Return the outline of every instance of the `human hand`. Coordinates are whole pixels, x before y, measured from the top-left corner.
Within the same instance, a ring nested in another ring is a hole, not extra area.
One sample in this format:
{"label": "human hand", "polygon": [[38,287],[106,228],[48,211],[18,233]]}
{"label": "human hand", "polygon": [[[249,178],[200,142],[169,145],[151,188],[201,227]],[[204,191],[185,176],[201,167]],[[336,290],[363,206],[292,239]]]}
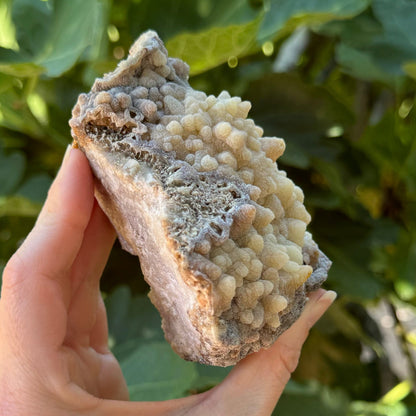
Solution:
{"label": "human hand", "polygon": [[6,266],[3,276],[3,284],[0,301],[0,414],[4,416],[93,415],[100,416],[161,415],[270,415],[299,359],[300,351],[310,329],[335,299],[335,293],[322,290],[312,293],[301,317],[272,347],[249,356],[237,364],[225,380],[210,391],[180,399],[158,402],[129,402],[127,387],[117,361],[108,348],[108,335],[106,314],[99,288],[99,280],[115,238],[115,232],[94,199],[92,174],[85,156],[78,149],[71,149],[67,154],[34,228]]}

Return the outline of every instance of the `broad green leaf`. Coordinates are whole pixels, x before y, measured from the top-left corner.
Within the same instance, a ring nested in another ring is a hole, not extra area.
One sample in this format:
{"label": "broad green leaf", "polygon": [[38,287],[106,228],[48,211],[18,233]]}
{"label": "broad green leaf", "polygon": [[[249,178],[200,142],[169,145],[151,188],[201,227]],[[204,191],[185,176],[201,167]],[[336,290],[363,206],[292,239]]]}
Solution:
{"label": "broad green leaf", "polygon": [[[201,30],[201,26],[206,27],[206,15],[211,13],[211,1],[186,0],[182,1],[168,0],[161,0],[157,2],[150,0],[142,0],[139,2],[135,2],[130,5],[127,19],[129,19],[133,39],[138,37],[141,33],[151,28],[158,32],[162,39],[167,40],[185,31]],[[159,12],[163,7],[163,13]],[[175,15],[175,19],[171,18]]]}
{"label": "broad green leaf", "polygon": [[194,363],[185,361],[175,354],[167,342],[154,342],[141,345],[127,358],[120,363],[125,378],[128,386],[131,400],[144,401],[173,399],[185,395],[198,375]]}
{"label": "broad green leaf", "polygon": [[39,0],[13,0],[12,9],[12,16],[14,24],[16,28],[16,36],[20,52],[25,55],[32,58],[36,56],[47,40],[50,35],[50,31],[52,22],[52,2]]}
{"label": "broad green leaf", "polygon": [[43,203],[46,198],[48,190],[52,182],[52,180],[48,175],[44,174],[39,174],[31,177],[24,182],[15,193],[16,194],[24,197],[33,202],[38,203]]}
{"label": "broad green leaf", "polygon": [[342,67],[343,71],[353,76],[363,80],[369,80],[367,81],[377,80],[385,82],[389,84],[394,84],[396,78],[381,69],[378,63],[373,56],[367,52],[369,51],[363,51],[350,46],[344,43],[340,43],[336,48],[336,57],[338,62]]}
{"label": "broad green leaf", "polygon": [[[393,46],[399,46],[404,53],[412,54],[416,59],[416,27],[414,23],[414,19],[416,12],[416,2],[409,0],[397,0],[393,2],[386,0],[373,0],[372,5],[375,17],[382,23],[386,35],[385,42],[381,41],[380,46],[387,46],[391,42]],[[396,55],[394,55],[390,57],[393,61]],[[382,57],[385,59],[386,55]],[[381,53],[379,57],[381,58]]]}
{"label": "broad green leaf", "polygon": [[297,77],[289,74],[270,74],[251,84],[245,96],[252,102],[252,109],[249,116],[253,118],[265,131],[265,135],[283,137],[286,142],[286,151],[280,160],[286,164],[302,168],[310,166],[313,157],[330,161],[334,161],[340,149],[336,139],[326,137],[328,129],[334,126],[338,126],[344,129],[354,120],[349,110],[328,91],[324,88],[306,84]]}
{"label": "broad green leaf", "polygon": [[169,40],[166,45],[170,55],[182,59],[190,65],[190,73],[193,75],[201,73],[233,59],[235,60],[249,54],[258,49],[255,39],[259,22],[259,18],[248,23],[223,27],[216,27],[197,33],[183,33]]}
{"label": "broad green leaf", "polygon": [[94,41],[97,42],[97,34],[103,33],[102,16],[102,3],[98,0],[74,0],[70,1],[62,0],[56,0],[54,3],[52,26],[41,52],[37,55],[36,60],[37,63],[47,68],[47,74],[52,77],[56,77],[71,68],[86,49],[92,46]]}
{"label": "broad green leaf", "polygon": [[163,333],[161,329],[161,320],[158,311],[151,303],[147,296],[143,295],[132,297],[129,289],[125,286],[120,286],[111,294],[105,300],[108,318],[109,332],[113,340],[115,346],[122,344],[132,339],[140,339],[146,342],[163,339]]}
{"label": "broad green leaf", "polygon": [[360,13],[367,8],[369,4],[369,0],[299,0],[295,1],[291,0],[270,0],[269,4],[269,8],[263,20],[258,34],[258,38],[261,43],[266,40],[278,37],[284,35],[301,25],[312,25],[321,24],[336,19],[343,19],[350,18]]}
{"label": "broad green leaf", "polygon": [[0,148],[0,196],[6,195],[12,192],[18,185],[22,179],[25,169],[25,159],[24,155],[20,152],[14,152],[8,155],[5,155]]}
{"label": "broad green leaf", "polygon": [[[360,16],[350,21],[341,22],[330,30],[337,29],[341,42],[337,48],[337,61],[353,76],[368,80],[379,80],[394,85],[405,75],[406,63],[416,60],[416,29],[414,23],[414,17],[416,13],[416,2],[407,0],[398,0],[393,2],[388,0],[373,0],[372,5],[374,18],[370,15]],[[327,28],[323,30],[329,33]]]}
{"label": "broad green leaf", "polygon": [[[130,5],[128,19],[130,20],[133,38],[139,37],[140,33],[150,28],[156,29],[163,40],[167,41],[173,37],[186,32],[195,32],[205,31],[211,28],[243,24],[255,19],[260,11],[259,7],[252,7],[249,1],[245,0],[185,0],[181,1],[171,0],[161,0],[157,2],[150,0],[141,0],[142,1]],[[163,13],[159,12],[163,7]],[[171,18],[175,15],[175,19]]]}

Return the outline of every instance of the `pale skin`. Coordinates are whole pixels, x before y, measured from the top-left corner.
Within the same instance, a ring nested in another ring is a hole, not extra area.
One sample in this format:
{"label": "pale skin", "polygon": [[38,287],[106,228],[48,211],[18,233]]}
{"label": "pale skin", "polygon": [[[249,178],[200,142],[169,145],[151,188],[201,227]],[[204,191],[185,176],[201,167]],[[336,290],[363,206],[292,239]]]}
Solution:
{"label": "pale skin", "polygon": [[226,379],[216,387],[204,393],[179,399],[160,402],[129,402],[127,387],[118,363],[108,347],[108,334],[106,312],[99,288],[99,281],[115,238],[114,230],[94,199],[92,175],[87,160],[79,149],[72,149],[66,153],[62,166],[49,192],[47,199],[34,228],[4,269],[0,306],[0,414],[4,416],[47,416],[90,415],[105,416],[220,415],[270,415],[298,362],[301,349],[310,329],[334,301],[336,293],[322,289],[312,293],[300,319],[276,341],[272,347],[249,356],[236,365]]}

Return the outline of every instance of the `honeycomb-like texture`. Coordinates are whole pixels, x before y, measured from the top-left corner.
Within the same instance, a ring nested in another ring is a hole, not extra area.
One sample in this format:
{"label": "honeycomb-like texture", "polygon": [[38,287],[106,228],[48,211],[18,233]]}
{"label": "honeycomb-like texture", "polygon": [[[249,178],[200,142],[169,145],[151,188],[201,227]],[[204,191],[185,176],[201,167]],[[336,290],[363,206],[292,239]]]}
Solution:
{"label": "honeycomb-like texture", "polygon": [[[76,141],[79,128],[104,149],[125,155],[117,167],[133,179],[142,180],[149,172],[171,201],[166,209],[168,234],[187,269],[208,279],[212,292],[211,314],[216,326],[216,336],[231,344],[241,344],[243,352],[237,358],[271,343],[291,322],[281,329],[281,317],[290,316],[296,320],[305,301],[298,298],[305,295],[305,283],[319,262],[320,252],[306,231],[310,216],[303,205],[304,193],[277,166],[276,161],[285,149],[284,140],[274,137],[263,137],[263,130],[247,117],[251,104],[224,91],[217,97],[192,89],[188,83],[188,66],[180,60],[169,58],[163,44],[154,32],[147,32],[133,45],[128,59],[120,63],[115,72],[96,81],[90,94],[81,94],[70,121]],[[326,269],[321,273],[312,286],[317,287],[325,277]]]}

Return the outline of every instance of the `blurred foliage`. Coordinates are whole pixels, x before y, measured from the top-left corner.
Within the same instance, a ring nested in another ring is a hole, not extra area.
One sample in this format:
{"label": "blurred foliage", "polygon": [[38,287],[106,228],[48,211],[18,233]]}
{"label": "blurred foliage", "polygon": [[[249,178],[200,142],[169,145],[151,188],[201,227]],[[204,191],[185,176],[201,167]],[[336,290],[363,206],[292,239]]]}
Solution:
{"label": "blurred foliage", "polygon": [[[95,78],[114,68],[139,33],[152,27],[164,38],[170,54],[185,59],[191,66],[190,85],[216,95],[225,89],[252,102],[251,117],[265,129],[265,134],[285,137],[288,150],[278,163],[304,189],[307,206],[312,215],[311,232],[334,263],[326,286],[339,291],[340,299],[314,329],[305,346],[301,362],[276,409],[276,415],[416,416],[415,380],[416,312],[416,24],[416,1],[412,0],[131,0],[0,0],[0,269],[5,263],[31,228],[70,139],[68,121],[78,93],[88,91]],[[133,400],[167,399],[205,390],[221,381],[230,369],[206,367],[179,359],[164,340],[158,314],[145,295],[147,287],[139,273],[139,262],[115,246],[101,283],[107,302],[112,346],[126,376]],[[393,350],[385,338],[392,335],[398,344]],[[389,313],[380,314],[380,304],[388,305]],[[403,364],[402,370],[394,370],[399,358]]]}

